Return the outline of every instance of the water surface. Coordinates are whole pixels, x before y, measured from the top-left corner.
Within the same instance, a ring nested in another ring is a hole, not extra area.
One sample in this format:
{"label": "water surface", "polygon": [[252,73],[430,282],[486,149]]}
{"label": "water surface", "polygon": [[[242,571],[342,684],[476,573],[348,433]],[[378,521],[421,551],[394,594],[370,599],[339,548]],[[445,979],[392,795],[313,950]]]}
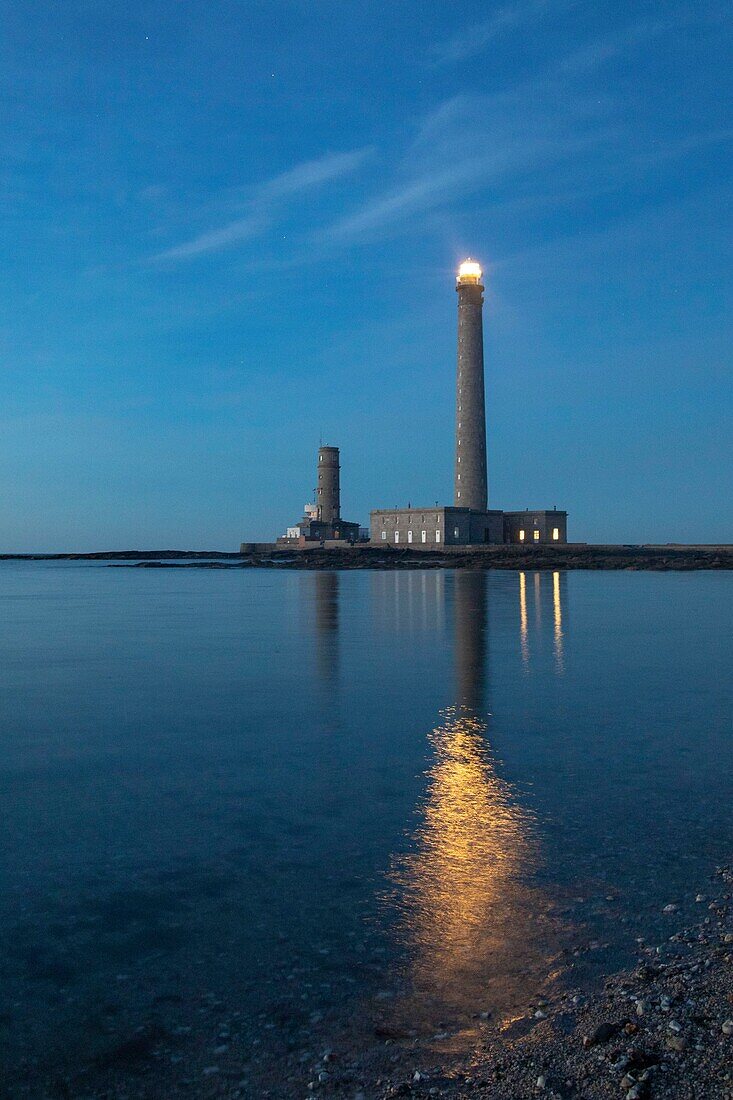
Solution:
{"label": "water surface", "polygon": [[175,1075],[194,1055],[224,1074],[234,1053],[244,1079],[311,1045],[319,1028],[374,1027],[421,1035],[468,1032],[476,1018],[511,1019],[564,984],[586,985],[630,957],[637,937],[664,937],[663,906],[691,892],[731,852],[733,748],[729,651],[733,578],[726,573],[663,574],[410,571],[140,570],[85,563],[5,563],[0,566],[0,873],[1,994],[0,1037],[11,1090],[41,1095],[41,1083],[104,1059],[132,1034],[175,1036],[179,1053],[146,1052],[165,1061],[154,1073]]}

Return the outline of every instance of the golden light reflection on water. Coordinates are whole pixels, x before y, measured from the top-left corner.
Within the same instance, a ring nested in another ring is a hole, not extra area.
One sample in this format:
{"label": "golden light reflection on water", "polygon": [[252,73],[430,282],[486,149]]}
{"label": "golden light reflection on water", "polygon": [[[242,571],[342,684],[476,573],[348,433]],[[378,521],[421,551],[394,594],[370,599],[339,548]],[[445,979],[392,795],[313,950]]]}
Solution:
{"label": "golden light reflection on water", "polygon": [[560,573],[556,570],[553,574],[553,608],[554,630],[554,649],[556,670],[561,673],[564,671],[563,640],[562,615],[562,607],[560,581]]}
{"label": "golden light reflection on water", "polygon": [[516,802],[510,786],[498,776],[485,739],[486,727],[473,713],[461,709],[446,712],[445,722],[429,735],[436,755],[428,774],[428,788],[415,840],[417,848],[400,861],[394,877],[400,889],[402,928],[409,951],[413,1019],[419,1019],[421,1007],[428,1014],[436,1007],[469,1016],[487,1010],[500,1014],[509,1012],[535,994],[548,970],[548,956],[541,931],[546,907],[537,890],[525,885],[537,858],[533,816]]}
{"label": "golden light reflection on water", "polygon": [[525,571],[519,571],[519,598],[520,620],[520,642],[522,661],[526,668],[528,664],[529,660],[528,628],[527,617],[526,576]]}
{"label": "golden light reflection on water", "polygon": [[[500,772],[489,742],[490,715],[491,615],[488,578],[484,570],[465,570],[455,572],[446,585],[446,609],[452,609],[455,706],[443,712],[440,724],[428,734],[432,752],[424,795],[417,809],[420,820],[410,839],[410,850],[394,862],[391,879],[406,967],[398,982],[403,994],[393,1006],[402,1026],[434,1033],[449,1019],[453,1038],[473,1042],[481,1013],[489,1012],[495,1023],[527,1016],[528,1007],[540,992],[549,992],[561,969],[557,963],[561,930],[551,901],[537,884],[540,849],[535,818]],[[563,619],[561,575],[535,572],[529,585],[526,572],[519,571],[519,639],[523,670],[530,673],[530,656],[540,660],[548,640],[553,648],[556,672],[563,671]]]}

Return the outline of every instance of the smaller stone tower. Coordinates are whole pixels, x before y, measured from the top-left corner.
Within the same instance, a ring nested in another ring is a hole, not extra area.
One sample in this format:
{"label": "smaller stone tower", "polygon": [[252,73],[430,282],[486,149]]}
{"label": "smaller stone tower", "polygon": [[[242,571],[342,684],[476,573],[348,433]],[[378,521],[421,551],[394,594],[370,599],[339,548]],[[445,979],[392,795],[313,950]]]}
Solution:
{"label": "smaller stone tower", "polygon": [[316,500],[318,511],[318,521],[330,525],[337,524],[340,520],[340,471],[339,448],[331,446],[320,446],[318,453]]}

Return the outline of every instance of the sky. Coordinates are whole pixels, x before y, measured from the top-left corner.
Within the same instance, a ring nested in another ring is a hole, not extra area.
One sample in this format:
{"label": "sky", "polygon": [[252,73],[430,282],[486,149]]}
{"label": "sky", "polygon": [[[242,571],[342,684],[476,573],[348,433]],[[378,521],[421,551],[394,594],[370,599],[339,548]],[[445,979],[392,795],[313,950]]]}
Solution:
{"label": "sky", "polygon": [[242,540],[270,540],[298,518],[313,493],[318,442],[341,447],[343,516],[366,525],[370,508],[452,502],[457,264],[469,254],[483,264],[490,506],[566,508],[571,540],[598,542],[733,542],[733,372],[731,368],[733,77],[730,2],[623,0],[430,0],[125,0],[0,0],[0,553],[134,548],[237,549]]}

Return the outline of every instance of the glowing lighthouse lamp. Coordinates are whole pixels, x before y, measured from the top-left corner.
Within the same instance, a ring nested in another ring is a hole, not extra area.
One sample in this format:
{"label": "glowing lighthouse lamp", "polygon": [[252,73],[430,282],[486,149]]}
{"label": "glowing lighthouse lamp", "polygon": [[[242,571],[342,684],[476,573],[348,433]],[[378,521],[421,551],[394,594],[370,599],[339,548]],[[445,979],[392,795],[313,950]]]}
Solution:
{"label": "glowing lighthouse lamp", "polygon": [[482,269],[479,263],[469,258],[460,264],[458,272],[457,281],[460,284],[479,284],[482,277]]}

